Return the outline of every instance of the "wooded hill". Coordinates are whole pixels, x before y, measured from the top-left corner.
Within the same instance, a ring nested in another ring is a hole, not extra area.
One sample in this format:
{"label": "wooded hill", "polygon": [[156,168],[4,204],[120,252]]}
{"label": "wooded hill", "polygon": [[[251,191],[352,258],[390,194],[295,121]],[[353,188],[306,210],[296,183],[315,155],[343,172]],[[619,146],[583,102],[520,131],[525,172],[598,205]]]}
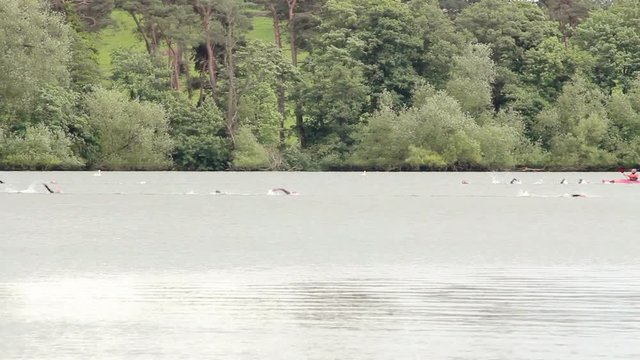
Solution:
{"label": "wooded hill", "polygon": [[498,170],[522,167],[556,169],[603,169],[640,163],[640,1],[548,0],[536,2],[509,0],[259,0],[252,3],[238,0],[5,0],[0,2],[0,110],[0,167],[6,169],[78,169],[91,168],[133,170],[169,169],[189,170],[476,169]]}

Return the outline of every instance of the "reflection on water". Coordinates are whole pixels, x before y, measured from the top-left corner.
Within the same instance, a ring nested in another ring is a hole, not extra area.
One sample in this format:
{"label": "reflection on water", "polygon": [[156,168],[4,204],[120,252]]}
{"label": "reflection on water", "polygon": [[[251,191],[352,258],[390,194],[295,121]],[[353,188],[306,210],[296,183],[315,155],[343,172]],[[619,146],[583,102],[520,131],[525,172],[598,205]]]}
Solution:
{"label": "reflection on water", "polygon": [[[0,177],[23,189],[36,179],[56,179],[66,192],[59,196],[0,193],[0,359],[453,359],[485,360],[504,359],[640,359],[640,245],[635,232],[640,187],[595,184],[573,185],[580,176],[594,183],[605,174],[520,174],[523,185],[493,184],[490,174],[464,174],[470,184],[460,184],[460,174],[317,174],[103,173],[98,178],[89,173],[2,173]],[[301,196],[266,196],[267,189],[281,187],[300,191]],[[253,196],[213,196],[218,188],[227,193]],[[574,193],[588,193],[587,199],[561,196]],[[559,185],[560,178],[573,179],[570,185]],[[514,177],[496,173],[494,181]]]}
{"label": "reflection on water", "polygon": [[[335,358],[421,358],[430,354],[439,358],[492,359],[504,354],[526,359],[598,359],[602,358],[633,359],[638,357],[637,336],[640,331],[640,268],[591,267],[495,268],[435,268],[414,266],[382,269],[335,268],[327,273],[305,273],[303,268],[248,272],[222,272],[60,279],[0,284],[0,308],[2,344],[0,352],[9,358],[75,357],[84,358],[97,356],[134,357],[152,354],[153,358],[200,357],[224,358],[228,356],[247,358]],[[375,277],[376,271],[386,276]]]}

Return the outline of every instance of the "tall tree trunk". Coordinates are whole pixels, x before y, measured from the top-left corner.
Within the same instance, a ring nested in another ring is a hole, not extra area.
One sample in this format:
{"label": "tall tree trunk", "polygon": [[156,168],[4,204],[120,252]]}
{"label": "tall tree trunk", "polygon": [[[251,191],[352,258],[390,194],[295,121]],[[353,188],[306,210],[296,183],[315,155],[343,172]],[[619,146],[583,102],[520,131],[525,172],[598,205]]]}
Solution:
{"label": "tall tree trunk", "polygon": [[211,23],[210,23],[213,11],[210,7],[205,8],[204,6],[199,6],[198,11],[202,19],[202,23],[206,38],[205,42],[207,54],[207,69],[209,77],[209,84],[211,88],[211,93],[214,100],[216,96],[217,76],[217,68],[216,57],[213,40],[211,34]]}
{"label": "tall tree trunk", "polygon": [[275,6],[274,0],[269,0],[269,8],[272,14],[273,20],[273,24],[276,44],[279,49],[282,49],[282,41],[281,26],[279,16],[277,12],[277,10]]}
{"label": "tall tree trunk", "polygon": [[207,54],[207,68],[209,76],[209,82],[210,84],[212,97],[214,98],[216,97],[217,75],[217,68],[216,57],[213,42],[208,39],[206,44]]}
{"label": "tall tree trunk", "polygon": [[141,35],[143,38],[148,53],[152,55],[152,51],[150,42],[147,35],[142,27],[142,24],[133,11],[128,12],[133,19],[136,25],[138,31]]}
{"label": "tall tree trunk", "polygon": [[299,99],[296,105],[295,112],[296,122],[296,126],[299,138],[299,142],[302,149],[306,147],[306,142],[305,129],[303,119],[303,111],[301,103]]}
{"label": "tall tree trunk", "polygon": [[285,114],[286,109],[285,102],[286,96],[284,84],[284,79],[281,75],[278,78],[277,91],[276,89],[277,95],[277,106],[280,117],[279,132],[279,143],[280,147],[284,147],[285,143],[285,126],[286,112]]}
{"label": "tall tree trunk", "polygon": [[154,25],[156,24],[152,25],[150,47],[151,51],[150,54],[155,55],[153,56],[157,55],[158,43],[158,33],[156,25]]}
{"label": "tall tree trunk", "polygon": [[225,60],[226,70],[228,77],[228,88],[227,111],[226,120],[228,133],[234,145],[235,143],[235,136],[237,125],[237,94],[235,74],[235,65],[233,57],[233,52],[235,40],[233,38],[233,30],[232,28],[233,24],[231,24],[229,29],[227,29],[225,52]]}
{"label": "tall tree trunk", "polygon": [[[294,22],[295,22],[295,9],[298,0],[286,0],[288,7],[288,21],[287,25],[290,37],[290,42],[292,63],[294,67],[298,66],[297,54],[296,37]],[[299,98],[295,106],[296,127],[299,138],[300,145],[303,149],[306,145],[305,136],[305,132],[303,119],[303,112],[301,100]]]}
{"label": "tall tree trunk", "polygon": [[[285,136],[286,100],[286,95],[284,83],[285,80],[283,76],[278,76],[277,92],[277,108],[280,115],[279,134],[279,144],[281,148],[284,147],[285,141]],[[276,9],[274,0],[269,0],[269,8],[272,14],[275,37],[275,42],[277,47],[282,51],[282,39],[280,19]]]}
{"label": "tall tree trunk", "polygon": [[171,85],[174,90],[180,91],[180,56],[178,51],[173,48],[173,44],[169,38],[166,38],[166,43],[168,48],[169,62],[170,66],[172,70],[171,75]]}
{"label": "tall tree trunk", "polygon": [[182,55],[181,66],[185,67],[184,68],[187,83],[187,87],[188,97],[190,100],[193,99],[193,88],[191,72],[190,63],[185,51],[181,48],[180,51]]}
{"label": "tall tree trunk", "polygon": [[203,105],[205,100],[206,100],[206,97],[204,89],[204,79],[201,79],[199,86],[199,93],[198,106],[202,106]]}
{"label": "tall tree trunk", "polygon": [[296,37],[294,25],[295,15],[295,8],[298,0],[287,0],[288,8],[288,21],[287,25],[290,37],[291,55],[292,59],[292,63],[296,68],[298,63],[297,58],[297,54]]}

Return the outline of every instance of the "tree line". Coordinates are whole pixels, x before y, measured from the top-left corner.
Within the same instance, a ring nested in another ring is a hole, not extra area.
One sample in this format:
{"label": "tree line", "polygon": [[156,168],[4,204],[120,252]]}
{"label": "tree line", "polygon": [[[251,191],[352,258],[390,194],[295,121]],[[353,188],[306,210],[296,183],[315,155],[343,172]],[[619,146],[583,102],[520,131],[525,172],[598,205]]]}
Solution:
{"label": "tree line", "polygon": [[[325,170],[348,169],[413,170],[538,168],[543,169],[603,169],[640,163],[640,3],[632,0],[541,0],[537,2],[510,0],[154,0],[3,0],[0,4],[0,128],[0,168],[8,169],[227,170]],[[111,53],[111,68],[107,71],[98,65],[96,42],[102,29],[110,26],[114,10],[128,14],[144,50],[123,47]],[[268,17],[273,24],[274,43],[251,39],[248,35],[255,17]]]}

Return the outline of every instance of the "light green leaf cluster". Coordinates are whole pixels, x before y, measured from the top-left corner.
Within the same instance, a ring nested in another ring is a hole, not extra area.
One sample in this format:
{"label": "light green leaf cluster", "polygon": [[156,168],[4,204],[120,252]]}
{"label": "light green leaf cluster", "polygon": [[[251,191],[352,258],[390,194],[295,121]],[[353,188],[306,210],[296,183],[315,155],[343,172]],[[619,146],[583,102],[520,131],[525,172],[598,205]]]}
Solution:
{"label": "light green leaf cluster", "polygon": [[97,166],[123,170],[130,169],[165,169],[171,167],[171,160],[170,156],[173,145],[168,133],[168,121],[164,110],[160,105],[130,100],[118,91],[98,89],[87,96],[86,105],[89,122],[96,135],[99,153],[94,161]]}
{"label": "light green leaf cluster", "polygon": [[233,168],[240,170],[264,170],[270,168],[270,163],[269,152],[257,140],[249,128],[240,128],[236,137],[235,149],[233,157]]}
{"label": "light green leaf cluster", "polygon": [[62,130],[52,130],[42,125],[28,126],[23,135],[19,135],[5,136],[0,130],[0,165],[6,168],[17,169],[38,169],[43,170],[66,169],[77,169],[83,166],[84,162],[75,155],[71,149],[72,142]]}
{"label": "light green leaf cluster", "polygon": [[2,72],[0,79],[0,109],[5,108],[21,109],[28,108],[32,103],[39,88],[44,85],[65,86],[69,83],[70,75],[67,67],[71,56],[70,47],[71,42],[70,35],[71,31],[60,16],[50,11],[47,2],[43,0],[2,0],[0,4],[0,48],[2,52],[0,59],[0,68]]}

